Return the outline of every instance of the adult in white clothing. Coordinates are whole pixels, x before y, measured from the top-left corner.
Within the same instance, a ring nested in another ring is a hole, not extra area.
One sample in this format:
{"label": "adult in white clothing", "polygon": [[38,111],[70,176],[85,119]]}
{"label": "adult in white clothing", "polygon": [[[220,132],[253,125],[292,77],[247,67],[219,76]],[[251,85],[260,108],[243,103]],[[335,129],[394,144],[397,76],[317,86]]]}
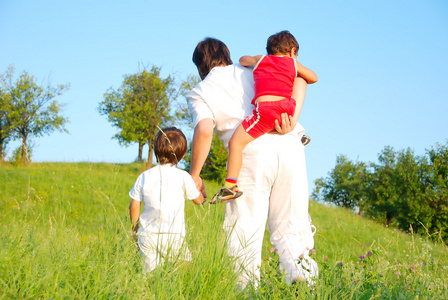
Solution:
{"label": "adult in white clothing", "polygon": [[[260,269],[263,237],[267,220],[271,234],[271,242],[280,257],[280,269],[285,272],[287,284],[301,279],[310,282],[312,277],[317,276],[317,265],[309,256],[309,252],[314,246],[313,235],[308,210],[308,189],[304,150],[301,140],[304,130],[291,116],[282,115],[281,128],[277,123],[276,130],[283,134],[266,134],[247,145],[243,152],[243,163],[238,178],[238,185],[244,192],[242,197],[226,202],[224,227],[229,237],[229,254],[237,258],[237,265],[242,267],[240,281],[243,287],[250,281],[256,286],[260,277]],[[187,99],[194,126],[191,168],[190,172],[199,190],[204,191],[200,173],[210,149],[214,128],[226,147],[234,131],[244,118],[252,112],[253,108],[251,104],[254,94],[254,83],[251,69],[232,64],[229,51],[224,43],[216,39],[206,38],[198,44],[193,54],[193,61],[196,65],[202,80],[188,95]],[[303,79],[297,79],[294,95],[300,110],[305,97],[306,83]]]}

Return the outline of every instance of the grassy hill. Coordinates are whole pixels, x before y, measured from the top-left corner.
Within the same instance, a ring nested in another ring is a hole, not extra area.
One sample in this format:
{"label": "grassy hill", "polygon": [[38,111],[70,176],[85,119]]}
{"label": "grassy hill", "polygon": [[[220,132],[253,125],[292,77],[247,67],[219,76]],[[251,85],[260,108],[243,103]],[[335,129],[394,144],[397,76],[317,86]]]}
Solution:
{"label": "grassy hill", "polygon": [[[138,175],[143,171],[143,166],[136,164],[123,165],[80,163],[39,163],[24,167],[0,166],[0,299],[75,298],[166,299],[196,299],[288,299],[292,297],[316,299],[448,299],[448,250],[445,245],[428,241],[425,237],[405,234],[359,217],[345,210],[311,202],[310,212],[316,227],[314,259],[319,263],[320,276],[312,288],[305,285],[287,286],[278,272],[278,257],[271,249],[268,230],[265,238],[261,281],[257,292],[250,288],[240,291],[237,287],[231,260],[226,256],[225,237],[221,229],[224,213],[224,206],[195,206],[188,202],[186,207],[187,239],[194,263],[187,265],[179,261],[168,262],[149,274],[142,273],[138,250],[132,240],[128,215],[129,191]],[[219,188],[217,184],[208,182],[206,186],[209,196]]]}

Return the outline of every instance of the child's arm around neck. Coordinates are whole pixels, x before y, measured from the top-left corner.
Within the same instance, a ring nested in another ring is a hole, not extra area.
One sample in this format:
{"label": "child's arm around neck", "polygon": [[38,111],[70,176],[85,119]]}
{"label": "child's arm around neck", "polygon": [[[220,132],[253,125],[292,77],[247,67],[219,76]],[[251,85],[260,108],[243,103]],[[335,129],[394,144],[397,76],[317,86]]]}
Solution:
{"label": "child's arm around neck", "polygon": [[263,55],[249,56],[245,55],[247,56],[242,56],[239,60],[239,62],[241,65],[246,67],[253,66],[263,57]]}
{"label": "child's arm around neck", "polygon": [[318,79],[316,73],[309,69],[305,67],[300,63],[297,60],[296,63],[296,67],[298,76],[303,78],[308,84],[311,84],[317,82]]}

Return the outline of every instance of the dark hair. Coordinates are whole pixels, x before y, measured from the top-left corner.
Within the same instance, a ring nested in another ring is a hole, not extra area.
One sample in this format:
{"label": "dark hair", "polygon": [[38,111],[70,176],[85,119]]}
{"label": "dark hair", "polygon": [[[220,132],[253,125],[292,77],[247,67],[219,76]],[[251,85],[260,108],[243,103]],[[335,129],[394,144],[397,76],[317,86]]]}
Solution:
{"label": "dark hair", "polygon": [[233,63],[231,59],[229,50],[225,44],[221,41],[217,39],[208,37],[198,43],[193,53],[192,59],[198,70],[201,79],[204,79],[213,68],[220,65],[230,65]]}
{"label": "dark hair", "polygon": [[289,31],[285,30],[270,36],[267,41],[267,45],[266,49],[268,54],[271,55],[282,54],[286,54],[290,52],[292,48],[296,48],[296,55],[299,49],[299,45],[297,41],[293,35]]}
{"label": "dark hair", "polygon": [[187,151],[187,141],[185,136],[182,131],[174,127],[168,127],[162,129],[158,131],[154,139],[154,151],[157,161],[161,164],[167,164],[169,163],[175,165],[183,158]]}

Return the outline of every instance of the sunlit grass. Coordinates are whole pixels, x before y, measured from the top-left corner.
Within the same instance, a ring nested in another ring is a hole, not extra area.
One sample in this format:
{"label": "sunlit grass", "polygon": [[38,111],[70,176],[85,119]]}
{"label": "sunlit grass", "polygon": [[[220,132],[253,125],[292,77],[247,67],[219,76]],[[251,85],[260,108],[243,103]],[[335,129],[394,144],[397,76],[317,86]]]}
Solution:
{"label": "sunlit grass", "polygon": [[[0,166],[0,299],[70,298],[173,299],[250,299],[288,299],[292,297],[323,299],[381,299],[448,298],[448,251],[445,245],[427,241],[424,237],[408,235],[361,218],[347,211],[311,202],[310,211],[316,228],[314,259],[319,263],[320,275],[312,287],[305,285],[287,286],[278,272],[278,256],[270,251],[269,234],[265,236],[261,282],[257,292],[251,288],[241,291],[237,286],[231,259],[226,256],[226,240],[222,228],[224,205],[197,206],[188,201],[186,206],[187,240],[193,259],[189,265],[181,261],[167,262],[148,275],[142,272],[139,254],[132,239],[128,214],[129,197],[128,193],[144,166],[137,164],[122,165],[79,163],[40,163],[24,167]],[[220,188],[217,183],[206,182],[209,197]]]}

